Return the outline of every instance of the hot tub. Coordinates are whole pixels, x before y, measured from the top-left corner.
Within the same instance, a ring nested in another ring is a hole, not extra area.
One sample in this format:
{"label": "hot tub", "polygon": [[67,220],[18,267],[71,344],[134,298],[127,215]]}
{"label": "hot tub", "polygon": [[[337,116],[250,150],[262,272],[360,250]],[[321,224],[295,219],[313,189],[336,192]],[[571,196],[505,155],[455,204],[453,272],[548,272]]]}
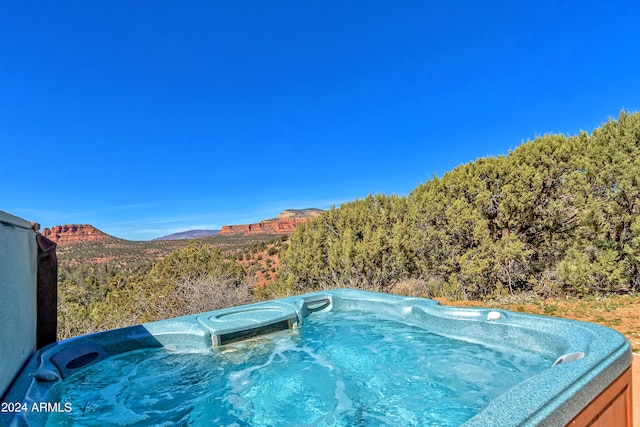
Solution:
{"label": "hot tub", "polygon": [[631,425],[630,344],[620,333],[594,324],[500,310],[447,307],[431,300],[345,289],[309,294],[162,321],[80,337],[52,344],[34,353],[3,397],[0,424],[13,426],[82,425],[396,425],[531,426],[585,425],[595,420],[622,420],[609,425]]}

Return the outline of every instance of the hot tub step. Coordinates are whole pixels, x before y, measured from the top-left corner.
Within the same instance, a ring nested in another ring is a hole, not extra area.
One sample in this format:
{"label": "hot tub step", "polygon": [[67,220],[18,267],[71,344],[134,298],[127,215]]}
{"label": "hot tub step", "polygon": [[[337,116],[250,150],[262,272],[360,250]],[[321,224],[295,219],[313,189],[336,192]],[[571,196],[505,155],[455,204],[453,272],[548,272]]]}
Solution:
{"label": "hot tub step", "polygon": [[198,317],[198,322],[209,330],[212,338],[212,346],[217,347],[228,343],[281,330],[297,327],[299,320],[299,314],[293,305],[274,302],[274,303],[252,307],[233,308],[203,315]]}

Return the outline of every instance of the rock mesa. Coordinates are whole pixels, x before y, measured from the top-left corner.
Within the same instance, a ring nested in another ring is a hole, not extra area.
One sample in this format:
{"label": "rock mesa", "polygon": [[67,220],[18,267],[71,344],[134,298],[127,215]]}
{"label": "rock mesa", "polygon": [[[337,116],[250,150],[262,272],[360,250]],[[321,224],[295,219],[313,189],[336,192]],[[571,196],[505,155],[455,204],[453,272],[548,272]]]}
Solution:
{"label": "rock mesa", "polygon": [[90,225],[86,224],[82,225],[78,224],[70,224],[66,225],[54,226],[50,228],[46,228],[42,231],[42,235],[50,240],[51,240],[59,245],[64,245],[78,243],[102,241],[107,241],[114,238]]}
{"label": "rock mesa", "polygon": [[280,235],[283,234],[290,234],[294,231],[298,224],[308,221],[309,219],[318,215],[323,211],[319,209],[288,209],[279,214],[277,218],[267,219],[261,221],[257,223],[240,225],[231,225],[223,226],[217,235],[245,235],[268,234]]}

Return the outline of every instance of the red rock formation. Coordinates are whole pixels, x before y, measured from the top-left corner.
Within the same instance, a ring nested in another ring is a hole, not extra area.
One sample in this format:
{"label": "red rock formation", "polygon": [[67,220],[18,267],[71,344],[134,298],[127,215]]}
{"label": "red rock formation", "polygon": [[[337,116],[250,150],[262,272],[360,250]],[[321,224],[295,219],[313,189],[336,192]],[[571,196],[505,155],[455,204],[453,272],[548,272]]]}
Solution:
{"label": "red rock formation", "polygon": [[51,240],[59,245],[65,245],[79,243],[101,241],[107,241],[115,238],[89,225],[70,224],[66,225],[54,226],[50,228],[46,228],[42,231],[42,235]]}
{"label": "red rock formation", "polygon": [[241,225],[233,225],[223,226],[217,235],[244,235],[267,234],[281,235],[282,234],[290,234],[294,231],[298,224],[305,222],[323,212],[317,209],[305,209],[303,210],[286,210],[273,219],[263,220],[257,223]]}
{"label": "red rock formation", "polygon": [[293,232],[298,224],[307,221],[307,218],[288,218],[286,219],[279,219],[262,221],[258,223],[242,225],[233,225],[223,226],[218,235],[233,235],[276,234],[289,234]]}

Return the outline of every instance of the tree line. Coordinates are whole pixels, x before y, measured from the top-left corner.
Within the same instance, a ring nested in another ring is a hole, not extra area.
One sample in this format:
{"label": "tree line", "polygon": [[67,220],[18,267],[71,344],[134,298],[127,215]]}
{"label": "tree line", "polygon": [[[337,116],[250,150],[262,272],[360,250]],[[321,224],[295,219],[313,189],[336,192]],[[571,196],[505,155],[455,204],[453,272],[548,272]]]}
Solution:
{"label": "tree line", "polygon": [[297,229],[291,237],[289,247],[282,258],[277,283],[281,295],[335,287],[351,287],[390,292],[400,282],[420,283],[424,293],[461,298],[478,298],[522,291],[534,291],[541,295],[578,295],[637,291],[640,286],[640,115],[622,111],[617,120],[611,119],[590,134],[583,132],[576,136],[546,135],[526,142],[504,156],[481,158],[458,167],[440,177],[436,176],[414,189],[407,197],[374,195],[335,207]]}

